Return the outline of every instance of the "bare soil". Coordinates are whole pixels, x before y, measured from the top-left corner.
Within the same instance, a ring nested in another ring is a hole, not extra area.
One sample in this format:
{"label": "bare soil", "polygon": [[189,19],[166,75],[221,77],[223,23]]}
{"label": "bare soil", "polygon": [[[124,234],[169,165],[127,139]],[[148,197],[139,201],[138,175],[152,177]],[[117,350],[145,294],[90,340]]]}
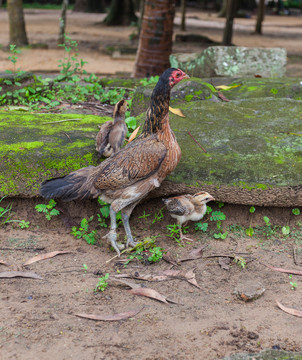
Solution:
{"label": "bare soil", "polygon": [[[301,319],[281,311],[276,305],[276,299],[288,307],[302,310],[301,305],[302,286],[301,277],[295,276],[290,280],[289,275],[271,270],[265,264],[288,269],[302,269],[302,239],[301,216],[293,216],[291,209],[259,208],[251,216],[248,207],[225,205],[221,210],[228,216],[223,226],[223,231],[231,224],[233,229],[225,240],[214,240],[215,225],[211,224],[209,233],[195,232],[194,224],[190,223],[189,236],[195,240],[182,246],[167,235],[166,226],[174,222],[165,211],[163,220],[152,223],[156,212],[163,206],[160,200],[147,201],[136,208],[131,219],[131,226],[136,238],[141,240],[149,236],[159,236],[155,242],[179,260],[194,248],[205,246],[203,258],[186,262],[173,266],[163,260],[153,265],[132,261],[124,268],[125,255],[108,262],[115,254],[102,237],[109,230],[98,228],[97,245],[88,245],[85,240],[77,239],[69,233],[72,224],[78,225],[81,219],[95,214],[100,207],[93,201],[57,205],[61,212],[58,218],[47,221],[42,214],[36,212],[33,207],[42,200],[13,199],[14,219],[23,219],[31,222],[29,230],[21,230],[10,225],[0,228],[0,262],[5,261],[9,266],[0,265],[1,271],[20,270],[34,272],[43,277],[43,280],[19,278],[1,279],[1,299],[0,352],[3,359],[183,359],[220,359],[227,355],[239,352],[257,352],[262,349],[275,347],[292,351],[302,351],[301,344],[302,324]],[[139,283],[156,290],[174,303],[167,304],[145,297],[130,294],[127,288],[118,285],[114,280],[114,275],[121,273],[136,275],[153,274],[172,268],[186,272],[193,269],[200,289],[181,279],[149,283],[133,280],[128,281]],[[258,282],[266,289],[264,295],[252,302],[245,302],[234,293],[236,287],[249,281]],[[96,321],[75,317],[77,313],[107,315],[126,312],[133,310],[142,310],[134,318],[112,322]],[[287,238],[279,234],[266,237],[263,218],[266,214],[274,224],[289,225],[293,232]],[[241,256],[248,262],[244,270],[232,261],[229,271],[222,269],[218,263],[218,255]],[[72,252],[26,266],[21,265],[35,255],[59,250]],[[245,230],[249,225],[252,218],[252,225],[261,224],[259,234],[251,238],[233,224],[241,224]],[[109,284],[104,292],[94,292],[98,279],[106,273],[110,273]],[[290,281],[297,283],[297,289],[292,291]],[[298,266],[294,263],[293,252],[295,247]],[[119,231],[121,240],[124,236],[124,231],[121,225]],[[5,199],[2,204],[7,205],[11,200]],[[97,225],[95,221],[90,226],[94,230]],[[210,204],[217,211],[218,205]],[[87,271],[82,267],[87,264]]]}
{"label": "bare soil", "polygon": [[[82,218],[95,215],[100,207],[93,201],[57,205],[62,214],[49,222],[33,208],[44,200],[4,199],[0,207],[13,203],[14,218],[32,222],[28,230],[21,230],[15,224],[3,225],[0,229],[0,271],[23,270],[38,273],[44,280],[20,278],[0,279],[1,288],[0,297],[0,358],[10,360],[43,359],[149,359],[220,359],[227,355],[245,351],[254,352],[273,347],[294,351],[302,351],[302,319],[283,312],[276,306],[276,300],[289,307],[301,310],[302,281],[298,275],[290,280],[288,275],[268,269],[265,264],[290,269],[302,269],[302,240],[301,215],[294,216],[289,208],[258,208],[252,216],[248,207],[226,205],[221,210],[228,216],[223,226],[223,231],[232,226],[225,241],[213,239],[215,224],[211,224],[209,233],[195,232],[191,222],[188,235],[195,240],[182,246],[167,235],[166,226],[174,221],[164,212],[163,220],[152,223],[156,213],[162,206],[160,199],[143,203],[134,210],[131,220],[131,227],[137,239],[141,240],[149,236],[157,236],[156,243],[178,259],[195,248],[206,245],[203,258],[182,263],[172,268],[185,271],[194,270],[199,288],[179,279],[144,284],[164,295],[175,303],[166,304],[155,300],[130,294],[127,288],[119,286],[114,281],[114,274],[121,273],[144,275],[170,269],[172,265],[163,260],[153,265],[132,260],[126,268],[122,261],[127,255],[107,261],[115,256],[102,236],[109,230],[97,227],[96,219],[90,224],[91,229],[98,229],[96,246],[70,235],[71,225],[79,225]],[[103,15],[68,13],[68,33],[79,42],[80,56],[88,62],[87,71],[101,74],[132,73],[134,56],[115,59],[105,53],[106,45],[131,46],[129,35],[133,29],[103,27],[99,24]],[[30,43],[45,43],[49,49],[25,49],[19,57],[18,65],[22,70],[41,71],[57,71],[58,60],[63,58],[63,51],[56,48],[58,28],[58,11],[26,10],[26,23]],[[235,44],[251,46],[284,46],[297,60],[291,74],[301,77],[301,17],[266,17],[264,36],[250,36],[255,19],[236,19]],[[221,39],[223,20],[207,14],[191,12],[190,32],[199,32],[217,41]],[[264,295],[252,302],[245,302],[233,293],[238,284],[246,284],[249,280],[260,282],[265,289]],[[101,314],[105,315],[125,312],[131,310],[142,310],[132,319],[110,322],[98,322],[77,317],[77,313]],[[244,270],[232,262],[229,270],[221,269],[217,255],[241,256],[248,261]],[[267,237],[262,216],[268,216],[273,224],[291,227],[292,232],[288,237],[282,236],[280,231]],[[72,252],[26,266],[21,265],[35,255],[59,250]],[[0,11],[0,44],[8,44],[7,12]],[[94,292],[98,279],[106,273],[110,273],[109,284],[105,292]],[[6,50],[0,50],[0,67],[4,70],[10,67]],[[248,238],[243,230],[250,226],[261,225],[257,235]],[[175,51],[196,51],[196,45],[175,45]],[[297,283],[297,289],[292,291],[290,281]],[[124,238],[124,229],[119,227],[120,238]],[[210,204],[217,211],[218,206]],[[294,260],[293,248],[297,255]],[[1,265],[5,261],[9,266]],[[142,217],[144,213],[151,216]],[[143,281],[129,280],[138,283]]]}

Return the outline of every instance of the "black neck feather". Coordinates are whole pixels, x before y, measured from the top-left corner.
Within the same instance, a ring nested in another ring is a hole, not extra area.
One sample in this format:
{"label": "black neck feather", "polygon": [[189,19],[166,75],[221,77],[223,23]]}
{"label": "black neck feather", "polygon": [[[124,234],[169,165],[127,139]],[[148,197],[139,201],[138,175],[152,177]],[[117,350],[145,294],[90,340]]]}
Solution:
{"label": "black neck feather", "polygon": [[150,105],[148,109],[146,114],[146,118],[142,132],[142,135],[145,136],[158,132],[162,129],[162,121],[168,113],[169,111],[170,94],[171,88],[167,81],[159,81],[152,92]]}

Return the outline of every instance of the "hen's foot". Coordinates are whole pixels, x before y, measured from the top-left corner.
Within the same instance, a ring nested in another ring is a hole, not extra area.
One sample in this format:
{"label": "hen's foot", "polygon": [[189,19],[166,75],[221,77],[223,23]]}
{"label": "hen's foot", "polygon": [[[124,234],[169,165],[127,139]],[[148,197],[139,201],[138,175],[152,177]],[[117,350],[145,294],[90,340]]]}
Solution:
{"label": "hen's foot", "polygon": [[120,255],[120,250],[122,250],[126,247],[124,245],[120,244],[118,244],[116,240],[117,240],[117,235],[115,231],[114,230],[110,230],[103,238],[105,238],[109,240],[112,246],[115,250],[117,253],[119,257]]}
{"label": "hen's foot", "polygon": [[139,242],[135,242],[133,238],[131,237],[130,239],[128,236],[126,246],[128,248],[130,244],[131,247],[135,247]]}

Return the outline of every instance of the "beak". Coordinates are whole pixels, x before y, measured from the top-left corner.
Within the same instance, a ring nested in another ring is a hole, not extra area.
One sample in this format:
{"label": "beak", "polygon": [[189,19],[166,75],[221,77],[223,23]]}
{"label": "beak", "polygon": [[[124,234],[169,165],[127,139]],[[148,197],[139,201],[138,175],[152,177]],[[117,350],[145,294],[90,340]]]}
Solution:
{"label": "beak", "polygon": [[183,79],[189,79],[191,77],[188,75],[186,73]]}
{"label": "beak", "polygon": [[210,200],[208,201],[215,201],[215,198],[211,196],[210,195]]}

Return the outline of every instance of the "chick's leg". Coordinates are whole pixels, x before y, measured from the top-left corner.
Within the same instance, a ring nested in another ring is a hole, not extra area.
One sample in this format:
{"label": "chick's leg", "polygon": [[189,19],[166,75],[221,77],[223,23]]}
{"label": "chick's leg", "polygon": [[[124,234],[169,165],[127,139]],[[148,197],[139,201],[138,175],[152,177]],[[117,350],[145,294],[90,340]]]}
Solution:
{"label": "chick's leg", "polygon": [[117,239],[117,235],[116,230],[117,226],[116,221],[116,211],[115,213],[111,206],[110,205],[110,222],[111,220],[110,231],[104,237],[108,238],[111,244],[119,256],[120,256],[120,250],[116,241]]}
{"label": "chick's leg", "polygon": [[188,237],[184,236],[183,232],[182,231],[182,225],[180,224],[178,224],[179,228],[180,240],[182,245],[183,244],[184,246],[184,239],[190,241],[194,241],[194,240]]}
{"label": "chick's leg", "polygon": [[126,233],[127,239],[126,247],[130,246],[129,245],[133,247],[137,244],[134,240],[132,235],[129,222],[129,218],[130,216],[126,213],[122,211],[122,219],[124,227]]}

